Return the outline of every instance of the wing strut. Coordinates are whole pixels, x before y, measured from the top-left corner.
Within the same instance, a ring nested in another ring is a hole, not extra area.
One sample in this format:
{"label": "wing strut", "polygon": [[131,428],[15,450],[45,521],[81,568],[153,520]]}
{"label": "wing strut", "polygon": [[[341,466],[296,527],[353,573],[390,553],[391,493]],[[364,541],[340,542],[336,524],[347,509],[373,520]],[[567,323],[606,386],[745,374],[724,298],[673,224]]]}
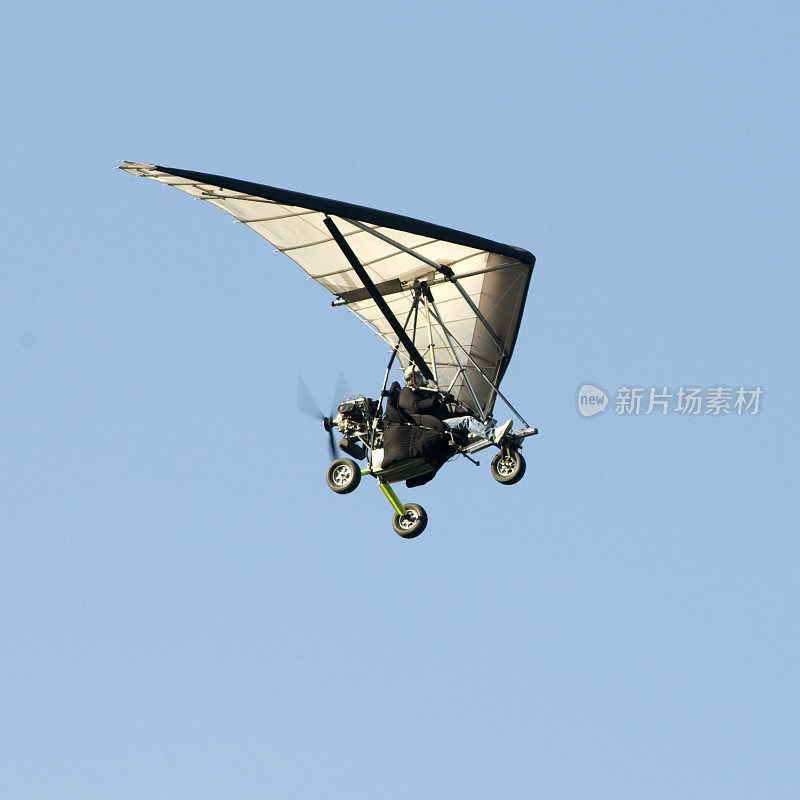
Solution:
{"label": "wing strut", "polygon": [[326,215],[324,221],[334,240],[343,253],[375,303],[408,353],[410,358],[427,379],[434,380],[434,376],[415,346],[395,316],[390,309],[366,271],[331,218]]}
{"label": "wing strut", "polygon": [[[453,341],[464,352],[469,362],[489,385],[496,395],[500,397],[508,407],[520,420],[526,427],[530,427],[528,423],[511,404],[505,396],[500,391],[497,385],[486,375],[482,369],[459,342],[452,337],[431,298],[430,304],[432,308],[432,312],[435,319],[442,329],[451,351],[458,363],[459,367],[459,371],[463,374],[466,384],[475,399],[474,389],[468,377],[464,366],[458,356]],[[481,407],[481,416],[485,421],[486,415]]]}

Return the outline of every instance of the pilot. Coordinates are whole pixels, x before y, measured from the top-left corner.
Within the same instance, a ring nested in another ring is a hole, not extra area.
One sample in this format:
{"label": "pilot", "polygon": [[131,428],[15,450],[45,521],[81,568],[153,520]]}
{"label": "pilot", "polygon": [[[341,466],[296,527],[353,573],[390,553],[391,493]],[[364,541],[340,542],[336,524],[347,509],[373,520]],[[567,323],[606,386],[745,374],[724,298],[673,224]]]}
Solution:
{"label": "pilot", "polygon": [[453,395],[446,395],[434,389],[427,389],[427,380],[415,365],[411,364],[404,372],[407,385],[402,389],[398,397],[398,406],[418,424],[441,429],[452,429],[461,430],[499,444],[508,433],[512,425],[511,419],[496,427],[486,424],[471,415],[455,415],[449,411],[447,404],[455,402]]}

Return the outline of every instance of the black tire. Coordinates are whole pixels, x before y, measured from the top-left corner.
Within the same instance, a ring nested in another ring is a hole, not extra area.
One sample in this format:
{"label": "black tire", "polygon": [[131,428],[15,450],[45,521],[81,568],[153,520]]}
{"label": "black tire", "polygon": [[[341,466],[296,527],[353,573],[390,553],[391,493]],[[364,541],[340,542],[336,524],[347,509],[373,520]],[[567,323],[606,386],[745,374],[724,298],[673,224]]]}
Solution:
{"label": "black tire", "polygon": [[423,507],[413,503],[405,503],[406,514],[401,517],[399,514],[395,514],[393,520],[393,527],[396,533],[406,539],[411,539],[420,535],[424,530],[427,524],[427,515]]}
{"label": "black tire", "polygon": [[526,463],[524,458],[517,450],[508,450],[510,451],[498,453],[492,460],[490,470],[493,478],[500,483],[506,485],[511,485],[516,483],[521,480],[525,473],[526,467]]}
{"label": "black tire", "polygon": [[328,468],[326,475],[326,481],[329,488],[333,491],[340,494],[346,494],[355,490],[359,485],[361,478],[361,470],[357,463],[351,459],[346,459],[342,458],[332,462]]}

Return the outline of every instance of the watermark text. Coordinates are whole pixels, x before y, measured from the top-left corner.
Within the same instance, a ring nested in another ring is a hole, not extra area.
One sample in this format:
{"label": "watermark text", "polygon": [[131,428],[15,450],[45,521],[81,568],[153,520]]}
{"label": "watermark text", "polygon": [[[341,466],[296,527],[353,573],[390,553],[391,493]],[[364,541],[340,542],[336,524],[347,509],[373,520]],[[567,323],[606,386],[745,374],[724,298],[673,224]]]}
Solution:
{"label": "watermark text", "polygon": [[[736,416],[757,415],[760,409],[763,392],[762,387],[734,387],[719,385],[707,387],[689,386],[680,386],[676,388],[629,386],[618,387],[612,409],[617,416],[637,416],[677,414],[683,416],[718,416],[732,415]],[[609,399],[603,390],[590,384],[584,384],[578,390],[578,411],[583,416],[593,416],[606,410]]]}

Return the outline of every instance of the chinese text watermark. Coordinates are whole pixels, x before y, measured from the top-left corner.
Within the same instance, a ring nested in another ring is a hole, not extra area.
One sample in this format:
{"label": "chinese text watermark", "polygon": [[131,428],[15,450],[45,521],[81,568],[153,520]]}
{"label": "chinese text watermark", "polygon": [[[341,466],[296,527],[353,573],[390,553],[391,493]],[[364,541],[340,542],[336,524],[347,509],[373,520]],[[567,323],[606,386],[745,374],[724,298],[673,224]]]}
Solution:
{"label": "chinese text watermark", "polygon": [[[613,406],[614,414],[621,416],[650,415],[656,414],[665,415],[671,413],[686,416],[710,415],[715,416],[733,415],[741,416],[758,414],[763,394],[763,387],[733,387],[718,385],[709,387],[681,386],[676,388],[624,386],[618,388]],[[578,411],[583,416],[593,416],[606,410],[609,399],[603,390],[590,384],[584,384],[578,390]]]}

